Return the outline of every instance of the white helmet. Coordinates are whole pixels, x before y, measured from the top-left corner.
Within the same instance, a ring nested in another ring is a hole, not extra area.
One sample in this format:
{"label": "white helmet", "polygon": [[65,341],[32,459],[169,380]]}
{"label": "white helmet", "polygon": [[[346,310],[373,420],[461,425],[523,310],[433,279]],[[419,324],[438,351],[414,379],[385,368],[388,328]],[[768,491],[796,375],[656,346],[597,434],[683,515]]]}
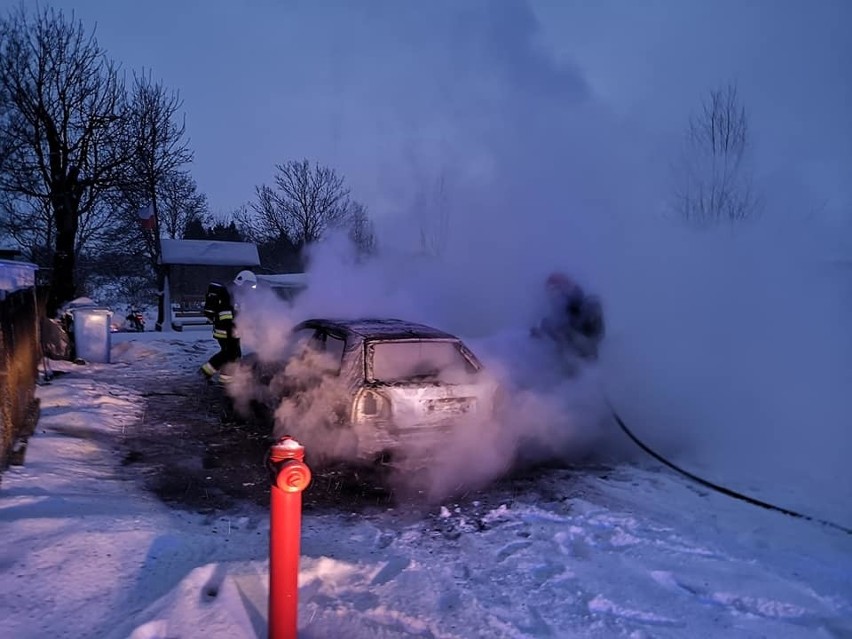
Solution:
{"label": "white helmet", "polygon": [[248,284],[251,288],[255,288],[257,285],[257,277],[252,271],[248,270],[244,270],[239,272],[234,280],[234,284],[240,287],[244,285],[244,284]]}

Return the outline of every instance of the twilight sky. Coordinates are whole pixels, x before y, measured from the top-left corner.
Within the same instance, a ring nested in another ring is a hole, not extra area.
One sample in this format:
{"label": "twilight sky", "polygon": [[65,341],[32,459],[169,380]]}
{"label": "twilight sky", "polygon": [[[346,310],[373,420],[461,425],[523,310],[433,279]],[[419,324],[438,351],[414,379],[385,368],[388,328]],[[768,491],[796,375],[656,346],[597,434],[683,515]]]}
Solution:
{"label": "twilight sky", "polygon": [[[741,469],[772,468],[782,487],[816,474],[841,504],[849,477],[852,358],[850,273],[824,257],[852,255],[852,0],[421,0],[145,0],[54,0],[97,28],[100,43],[128,69],[149,68],[184,97],[189,135],[196,155],[193,172],[214,213],[223,213],[252,199],[255,185],[271,181],[275,164],[305,157],[338,168],[376,219],[383,256],[360,271],[339,258],[331,241],[311,261],[313,289],[343,315],[364,312],[425,320],[464,336],[487,336],[507,327],[528,327],[539,317],[540,283],[552,269],[564,270],[601,295],[607,309],[606,384],[631,423],[641,423],[651,445],[685,436],[699,455],[738,458]],[[664,216],[672,193],[671,172],[688,118],[710,88],[734,79],[752,118],[754,183],[765,199],[765,216],[739,232],[693,233]],[[423,266],[409,255],[422,234],[447,244],[441,259]]]}
{"label": "twilight sky", "polygon": [[[142,3],[111,0],[55,0],[55,5],[74,10],[88,27],[97,23],[98,40],[125,69],[149,68],[182,95],[195,159],[193,172],[214,213],[227,211],[252,198],[254,185],[270,181],[275,163],[305,157],[337,167],[376,217],[415,211],[440,197],[466,198],[450,194],[514,181],[514,194],[526,200],[525,185],[541,200],[570,188],[575,202],[608,200],[607,207],[623,207],[627,202],[655,208],[665,190],[666,172],[687,119],[709,87],[734,78],[751,115],[757,178],[796,187],[802,206],[849,218],[852,194],[852,4],[845,0],[705,0],[582,1],[536,0],[341,1],[319,0],[152,0]],[[17,2],[0,0],[3,10]]]}

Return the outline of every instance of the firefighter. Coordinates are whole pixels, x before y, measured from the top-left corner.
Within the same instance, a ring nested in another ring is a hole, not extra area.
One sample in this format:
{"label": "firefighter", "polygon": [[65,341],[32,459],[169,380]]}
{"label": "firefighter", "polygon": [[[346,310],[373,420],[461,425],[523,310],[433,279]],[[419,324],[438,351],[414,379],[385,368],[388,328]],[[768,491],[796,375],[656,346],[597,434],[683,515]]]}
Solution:
{"label": "firefighter", "polygon": [[[211,283],[208,287],[204,310],[205,314],[213,323],[213,335],[219,345],[220,350],[211,357],[200,369],[207,380],[211,380],[218,372],[220,381],[226,381],[227,377],[219,371],[227,364],[239,360],[241,356],[240,340],[236,328],[237,307],[233,298],[234,290],[217,283]],[[237,275],[233,282],[233,287],[257,288],[257,278],[253,272],[244,270]]]}
{"label": "firefighter", "polygon": [[547,337],[555,341],[558,345],[583,359],[592,360],[597,359],[599,345],[604,336],[605,328],[601,304],[599,298],[587,294],[579,284],[566,275],[555,271],[547,278],[545,287],[551,307],[549,313],[533,331],[533,335],[539,337]]}

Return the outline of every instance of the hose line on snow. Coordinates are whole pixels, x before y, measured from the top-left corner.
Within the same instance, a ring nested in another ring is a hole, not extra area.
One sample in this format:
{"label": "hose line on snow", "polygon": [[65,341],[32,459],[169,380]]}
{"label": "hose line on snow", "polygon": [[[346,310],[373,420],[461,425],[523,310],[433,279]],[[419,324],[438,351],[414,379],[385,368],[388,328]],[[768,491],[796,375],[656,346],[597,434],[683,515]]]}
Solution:
{"label": "hose line on snow", "polygon": [[680,474],[710,489],[736,499],[741,500],[753,505],[782,513],[786,515],[810,521],[834,528],[848,534],[852,534],[852,529],[843,526],[835,523],[788,509],[757,499],[704,479],[680,467],[663,457],[641,441],[628,427],[610,403],[610,411],[621,430],[641,449],[656,460]]}

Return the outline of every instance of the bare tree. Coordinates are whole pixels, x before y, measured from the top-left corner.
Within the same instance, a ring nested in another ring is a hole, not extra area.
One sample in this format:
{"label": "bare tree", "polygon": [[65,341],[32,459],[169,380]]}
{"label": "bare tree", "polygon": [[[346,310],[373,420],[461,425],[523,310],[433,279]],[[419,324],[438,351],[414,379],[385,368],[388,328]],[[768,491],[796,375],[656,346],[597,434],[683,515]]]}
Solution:
{"label": "bare tree", "polygon": [[98,234],[110,219],[104,205],[104,194],[115,186],[117,171],[126,158],[121,143],[124,133],[126,103],[124,89],[116,68],[96,42],[93,34],[87,34],[80,23],[53,8],[39,9],[31,18],[22,7],[0,20],[0,153],[3,157],[0,187],[12,209],[8,214],[26,226],[22,220],[38,218],[49,211],[51,229],[41,240],[52,239],[53,267],[48,312],[52,313],[76,294],[75,271],[76,257],[86,239]]}
{"label": "bare tree", "polygon": [[359,203],[355,203],[352,208],[349,223],[349,237],[359,254],[364,257],[374,255],[377,249],[377,242],[372,221],[369,217],[366,208]]}
{"label": "bare tree", "polygon": [[733,223],[752,217],[760,212],[760,202],[754,192],[748,162],[750,139],[747,113],[739,98],[736,86],[730,83],[721,88],[711,90],[702,104],[700,112],[690,118],[686,134],[684,154],[680,163],[676,168],[676,210],[687,222],[702,225],[727,221]]}
{"label": "bare tree", "polygon": [[244,229],[245,233],[255,241],[259,242],[269,238],[280,237],[290,237],[289,225],[287,217],[278,201],[278,196],[272,188],[265,185],[256,188],[257,201],[250,204],[251,211],[243,207],[234,213],[235,218]]}
{"label": "bare tree", "polygon": [[259,202],[250,205],[245,204],[232,211],[229,216],[245,240],[256,244],[263,269],[273,272],[294,272],[301,271],[304,267],[300,247],[295,246],[285,231],[274,232],[269,227],[262,224],[254,211]]}
{"label": "bare tree", "polygon": [[160,236],[178,239],[184,237],[188,224],[194,220],[200,220],[206,224],[210,224],[212,219],[208,210],[207,199],[203,193],[199,193],[194,179],[187,172],[175,172],[166,176],[162,181],[158,189],[157,206]]}
{"label": "bare tree", "polygon": [[316,164],[312,167],[307,160],[290,162],[276,166],[275,188],[264,185],[256,188],[257,201],[251,204],[256,216],[255,231],[268,238],[279,237],[283,234],[299,247],[319,241],[330,229],[347,227],[358,205],[350,199],[350,192],[344,183],[344,179],[331,168]]}
{"label": "bare tree", "polygon": [[258,243],[262,242],[267,236],[254,213],[254,205],[242,204],[230,213],[230,217],[234,220],[236,224],[247,241]]}
{"label": "bare tree", "polygon": [[420,247],[423,254],[435,257],[442,255],[446,249],[449,240],[450,220],[449,216],[446,177],[446,169],[442,169],[430,196],[421,193],[416,204],[416,211],[420,220]]}
{"label": "bare tree", "polygon": [[[177,115],[183,104],[177,93],[167,90],[162,83],[153,80],[149,72],[135,75],[128,111],[128,134],[127,145],[131,152],[130,158],[124,168],[122,194],[127,200],[127,205],[135,213],[142,206],[150,205],[153,209],[155,220],[159,220],[161,192],[167,184],[174,195],[174,187],[179,183],[185,190],[192,178],[177,178],[183,167],[192,161],[193,156],[185,136],[185,121]],[[152,258],[155,262],[159,254],[152,254]],[[177,226],[181,222],[174,220]]]}
{"label": "bare tree", "polygon": [[[0,192],[0,233],[10,238],[23,249],[29,260],[41,265],[49,264],[53,251],[55,239],[55,226],[49,202],[28,199],[20,197],[15,194]],[[26,210],[26,215],[20,212]]]}
{"label": "bare tree", "polygon": [[[165,272],[160,264],[160,237],[164,234],[174,238],[180,236],[188,221],[197,215],[206,214],[206,198],[197,192],[194,179],[182,168],[194,159],[185,135],[185,120],[178,115],[183,103],[178,94],[165,88],[161,82],[153,80],[149,71],[135,74],[129,102],[126,146],[131,152],[128,161],[124,166],[121,186],[115,205],[117,209],[125,211],[127,229],[141,244],[152,274],[156,274],[158,295],[158,329],[163,325]],[[138,210],[150,207],[154,223],[152,230],[143,229],[137,222]]]}

